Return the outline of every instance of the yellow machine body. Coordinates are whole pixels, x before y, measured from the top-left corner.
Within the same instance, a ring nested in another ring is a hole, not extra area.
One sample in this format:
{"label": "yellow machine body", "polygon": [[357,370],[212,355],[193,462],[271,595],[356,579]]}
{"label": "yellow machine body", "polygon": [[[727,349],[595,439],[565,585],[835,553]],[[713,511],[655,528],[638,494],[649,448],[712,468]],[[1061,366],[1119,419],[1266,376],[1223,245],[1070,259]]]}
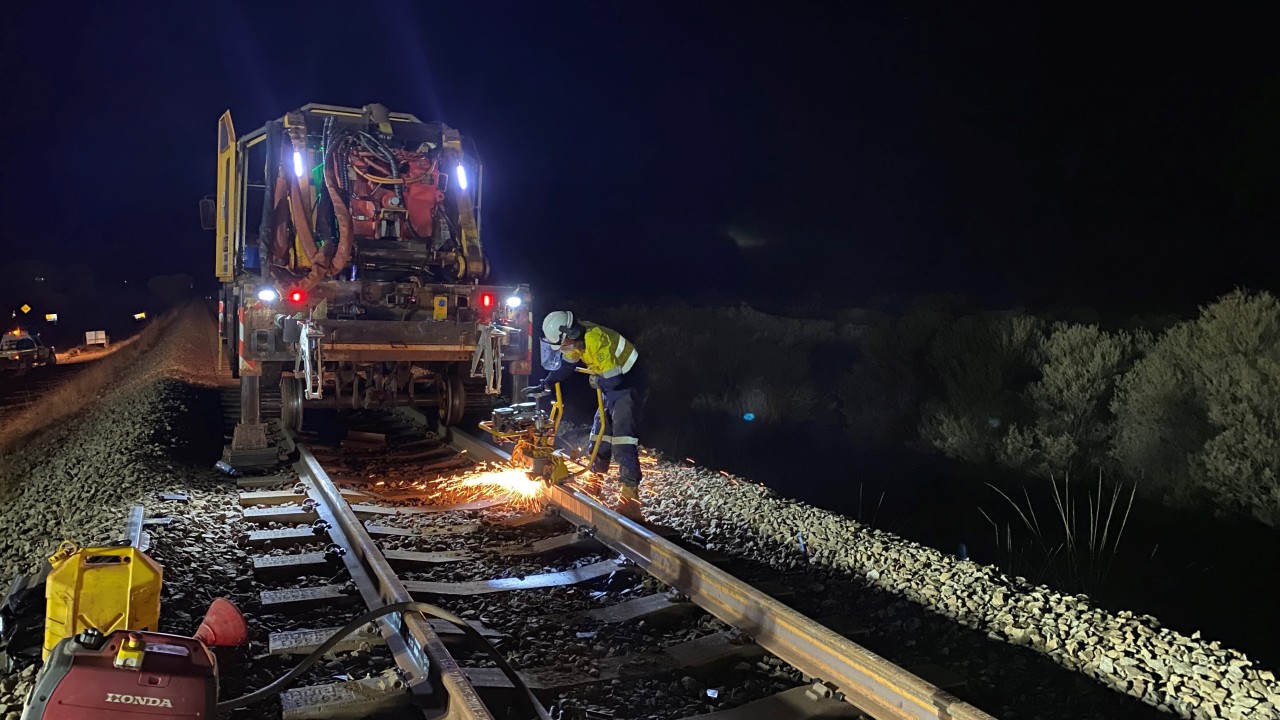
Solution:
{"label": "yellow machine body", "polygon": [[43,654],[46,659],[60,640],[93,627],[105,635],[120,630],[136,630],[157,631],[159,623],[162,568],[140,550],[131,547],[79,548],[65,541],[50,560],[52,567],[46,581],[46,615]]}

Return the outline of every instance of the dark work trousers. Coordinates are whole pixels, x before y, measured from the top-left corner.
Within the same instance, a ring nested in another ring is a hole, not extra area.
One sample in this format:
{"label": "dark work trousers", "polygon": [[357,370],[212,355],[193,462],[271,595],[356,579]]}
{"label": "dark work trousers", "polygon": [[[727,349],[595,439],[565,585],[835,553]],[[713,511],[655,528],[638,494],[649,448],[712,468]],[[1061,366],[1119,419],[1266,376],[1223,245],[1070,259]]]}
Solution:
{"label": "dark work trousers", "polygon": [[[641,479],[641,474],[638,450],[638,438],[643,410],[648,393],[648,378],[642,363],[638,362],[630,371],[624,374],[616,387],[604,390],[604,433],[599,452],[591,468],[593,472],[606,472],[611,459],[616,459],[619,467],[619,481],[625,484],[638,485]],[[592,439],[599,431],[602,419],[598,410],[592,426]]]}

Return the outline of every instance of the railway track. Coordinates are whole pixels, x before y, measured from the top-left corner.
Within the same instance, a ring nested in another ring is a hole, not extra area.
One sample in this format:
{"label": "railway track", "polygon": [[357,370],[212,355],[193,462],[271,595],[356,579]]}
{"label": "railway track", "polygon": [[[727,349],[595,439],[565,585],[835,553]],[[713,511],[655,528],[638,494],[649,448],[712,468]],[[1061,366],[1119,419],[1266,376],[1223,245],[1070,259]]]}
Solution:
{"label": "railway track", "polygon": [[[990,715],[854,643],[858,628],[842,626],[838,615],[817,621],[788,608],[791,590],[767,573],[682,543],[674,533],[628,521],[582,490],[567,485],[548,489],[535,499],[469,492],[450,474],[476,477],[484,463],[504,463],[502,452],[459,431],[437,438],[404,414],[356,413],[347,430],[306,432],[294,437],[296,474],[240,479],[243,522],[257,580],[265,584],[250,620],[272,631],[261,664],[276,674],[335,634],[338,626],[366,610],[415,601],[433,603],[446,613],[391,612],[339,643],[327,657],[328,672],[313,671],[278,697],[283,718],[386,717],[528,718],[693,717],[716,719],[833,717],[990,719]],[[361,667],[366,677],[350,676],[351,666]]]}

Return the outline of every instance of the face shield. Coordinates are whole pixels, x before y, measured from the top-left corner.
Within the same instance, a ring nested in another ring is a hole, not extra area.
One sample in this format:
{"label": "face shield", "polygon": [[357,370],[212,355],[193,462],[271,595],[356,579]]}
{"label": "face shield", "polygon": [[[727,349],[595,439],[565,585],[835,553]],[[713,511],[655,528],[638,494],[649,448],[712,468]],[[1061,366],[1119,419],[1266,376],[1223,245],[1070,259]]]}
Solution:
{"label": "face shield", "polygon": [[552,344],[544,338],[541,338],[539,343],[541,356],[540,359],[541,366],[548,372],[558,370],[563,363],[563,357],[561,353],[561,346]]}

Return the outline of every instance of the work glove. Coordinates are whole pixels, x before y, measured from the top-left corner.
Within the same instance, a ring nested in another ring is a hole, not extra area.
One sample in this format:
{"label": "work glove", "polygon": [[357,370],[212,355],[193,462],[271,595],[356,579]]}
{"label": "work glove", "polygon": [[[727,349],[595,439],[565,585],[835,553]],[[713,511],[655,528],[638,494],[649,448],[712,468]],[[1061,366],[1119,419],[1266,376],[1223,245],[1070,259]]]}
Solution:
{"label": "work glove", "polygon": [[589,377],[589,385],[594,389],[600,389],[600,377],[592,373]]}
{"label": "work glove", "polygon": [[524,389],[524,396],[530,396],[543,394],[548,392],[549,390],[548,386],[544,383],[530,386]]}

